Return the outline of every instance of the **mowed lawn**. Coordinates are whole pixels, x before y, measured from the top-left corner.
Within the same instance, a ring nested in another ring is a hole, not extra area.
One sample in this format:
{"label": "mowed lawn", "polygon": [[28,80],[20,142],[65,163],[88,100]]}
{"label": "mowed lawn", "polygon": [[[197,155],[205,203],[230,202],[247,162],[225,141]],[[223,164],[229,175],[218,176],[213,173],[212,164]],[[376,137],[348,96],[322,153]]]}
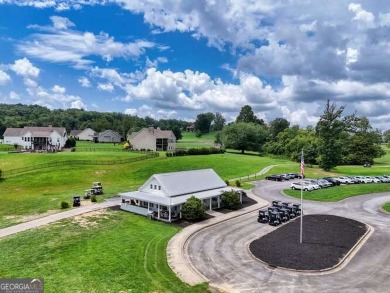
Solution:
{"label": "mowed lawn", "polygon": [[196,137],[196,132],[182,132],[182,134],[183,138],[177,141],[176,147],[179,148],[195,148],[210,147],[214,146],[214,142],[216,133],[214,132],[209,133],[205,134],[200,137]]}
{"label": "mowed lawn", "polygon": [[191,287],[181,282],[168,266],[166,258],[166,248],[168,240],[181,229],[161,222],[148,220],[144,217],[121,211],[114,211],[109,209],[93,216],[65,220],[36,229],[20,233],[0,240],[1,259],[0,266],[0,277],[5,278],[44,278],[46,292],[135,292],[207,292],[207,284],[202,284],[195,287]]}
{"label": "mowed lawn", "polygon": [[[135,190],[147,180],[152,174],[207,168],[212,168],[224,179],[230,179],[255,173],[268,165],[289,163],[288,161],[254,156],[247,156],[226,153],[216,155],[176,157],[171,158],[161,157],[127,164],[107,165],[66,166],[62,167],[45,169],[29,172],[8,178],[0,182],[0,228],[29,220],[46,212],[59,212],[60,202],[64,200],[70,203],[73,195],[82,195],[85,189],[89,188],[94,181],[101,181],[104,188],[105,197],[113,196],[120,192],[125,192]],[[99,160],[105,158],[126,158],[132,154],[117,152],[109,153],[105,152],[76,152],[72,153],[44,154],[1,154],[2,164],[11,164],[15,159],[25,158],[28,163],[46,162],[55,158],[61,160],[65,157],[69,159],[74,158],[85,158]],[[19,167],[26,166],[19,161]]]}
{"label": "mowed lawn", "polygon": [[385,211],[390,212],[390,203],[387,203],[382,206],[382,207]]}

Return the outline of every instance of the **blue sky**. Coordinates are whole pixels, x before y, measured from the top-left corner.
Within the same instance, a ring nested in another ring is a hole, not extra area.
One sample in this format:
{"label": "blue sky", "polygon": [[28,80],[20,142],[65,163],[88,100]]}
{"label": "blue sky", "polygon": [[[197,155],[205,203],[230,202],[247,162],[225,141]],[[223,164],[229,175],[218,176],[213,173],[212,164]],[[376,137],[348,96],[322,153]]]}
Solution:
{"label": "blue sky", "polygon": [[52,108],[81,108],[97,111],[115,111],[143,117],[193,119],[201,112],[221,112],[229,122],[234,119],[243,105],[250,104],[257,115],[268,122],[280,116],[302,126],[314,125],[323,111],[327,98],[346,107],[346,112],[368,117],[374,127],[384,130],[390,129],[390,2],[385,0],[363,1],[328,0],[324,3],[312,0],[219,1],[215,0],[184,1],[76,0],[66,1],[46,0],[0,0],[0,103],[38,104]]}

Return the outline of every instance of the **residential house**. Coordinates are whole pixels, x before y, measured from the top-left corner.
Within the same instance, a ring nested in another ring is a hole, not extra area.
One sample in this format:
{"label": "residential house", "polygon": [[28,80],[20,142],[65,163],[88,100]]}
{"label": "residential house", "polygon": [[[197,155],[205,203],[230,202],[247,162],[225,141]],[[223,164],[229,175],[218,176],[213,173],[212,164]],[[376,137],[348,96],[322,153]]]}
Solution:
{"label": "residential house", "polygon": [[[210,210],[221,207],[222,195],[223,191],[231,191],[233,187],[227,187],[226,183],[219,177],[213,169],[196,170],[176,172],[152,175],[136,192],[119,193],[122,200],[121,209],[138,214],[148,216],[153,215],[156,219],[169,222],[182,218],[181,210],[184,203],[192,196],[194,196],[202,201],[206,210]],[[240,192],[240,199],[242,203],[242,196]]]}
{"label": "residential house", "polygon": [[8,144],[13,145],[17,144],[23,147],[23,149],[36,150],[61,150],[65,145],[67,138],[67,133],[65,127],[28,127],[26,126],[22,128],[7,128],[3,135],[4,137],[4,144]]}
{"label": "residential house", "polygon": [[105,131],[98,133],[97,137],[96,138],[98,142],[103,143],[120,143],[122,138],[117,132],[110,130],[105,130]]}
{"label": "residential house", "polygon": [[159,128],[150,127],[148,128],[144,128],[138,132],[133,132],[128,139],[131,145],[133,150],[142,150],[163,151],[168,151],[175,150],[176,146],[176,138],[174,134],[171,130],[162,130]]}
{"label": "residential house", "polygon": [[72,130],[70,134],[70,137],[73,137],[79,140],[86,141],[93,141],[97,134],[94,130],[90,128],[87,128],[83,130]]}

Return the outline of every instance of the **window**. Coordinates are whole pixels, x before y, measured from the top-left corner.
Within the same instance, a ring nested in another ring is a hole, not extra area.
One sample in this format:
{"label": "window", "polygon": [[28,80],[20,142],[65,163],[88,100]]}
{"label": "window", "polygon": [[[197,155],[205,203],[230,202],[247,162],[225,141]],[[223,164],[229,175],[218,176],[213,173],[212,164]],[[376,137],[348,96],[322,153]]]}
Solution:
{"label": "window", "polygon": [[154,185],[154,189],[157,189],[157,187],[158,186]]}
{"label": "window", "polygon": [[151,183],[150,188],[151,189],[153,189],[153,185]]}
{"label": "window", "polygon": [[158,186],[158,190],[161,190],[161,186]]}
{"label": "window", "polygon": [[149,203],[151,204],[149,205],[150,207],[154,207],[153,203]]}

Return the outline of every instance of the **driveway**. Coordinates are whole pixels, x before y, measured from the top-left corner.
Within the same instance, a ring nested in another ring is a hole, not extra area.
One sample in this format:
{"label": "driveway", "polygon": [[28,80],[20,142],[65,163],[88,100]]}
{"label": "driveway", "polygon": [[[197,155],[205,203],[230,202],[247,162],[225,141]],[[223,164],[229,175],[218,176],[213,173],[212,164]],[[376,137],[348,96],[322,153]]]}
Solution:
{"label": "driveway", "polygon": [[[326,203],[310,201],[304,201],[304,207],[305,214],[329,214],[341,216],[357,220],[370,225],[374,230],[372,234],[364,244],[346,264],[331,272],[319,274],[306,274],[267,267],[252,257],[247,247],[251,241],[277,228],[257,223],[257,211],[221,223],[200,231],[191,237],[187,244],[185,253],[193,269],[200,273],[209,281],[211,285],[227,292],[370,292],[386,292],[390,286],[390,216],[379,211],[378,206],[385,202],[390,201],[390,193],[382,193],[380,194],[359,196],[333,203]],[[300,200],[282,195],[280,191],[288,187],[291,182],[276,182],[263,180],[258,182],[253,190],[254,194],[266,200],[271,201],[275,199],[299,203]],[[304,238],[304,221],[303,223],[303,240]]]}

